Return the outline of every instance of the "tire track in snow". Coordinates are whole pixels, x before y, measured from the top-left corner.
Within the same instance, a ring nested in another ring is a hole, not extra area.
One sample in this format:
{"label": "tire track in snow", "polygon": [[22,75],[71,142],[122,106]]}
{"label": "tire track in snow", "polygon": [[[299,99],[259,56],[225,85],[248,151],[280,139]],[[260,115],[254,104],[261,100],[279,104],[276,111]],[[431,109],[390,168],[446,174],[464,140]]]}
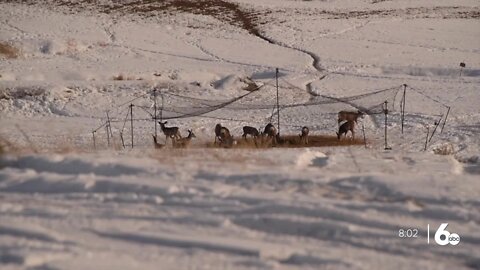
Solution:
{"label": "tire track in snow", "polygon": [[238,65],[254,67],[265,68],[274,68],[274,67],[266,65],[243,63],[237,61],[233,61],[219,56],[211,52],[201,45],[200,44],[200,40],[197,40],[197,42],[191,42],[183,41],[188,44],[197,48],[205,54],[211,57],[217,61],[221,61],[221,62],[233,64]]}
{"label": "tire track in snow", "polygon": [[258,32],[258,33],[253,34],[262,40],[266,41],[271,44],[285,48],[293,50],[300,52],[309,56],[312,60],[311,64],[313,68],[319,72],[323,72],[325,69],[320,66],[320,57],[314,53],[305,49],[295,47],[276,40],[272,38]]}
{"label": "tire track in snow", "polygon": [[8,19],[6,19],[3,21],[3,25],[4,24],[9,27],[19,32],[24,35],[27,35],[28,33],[20,28],[10,23]]}

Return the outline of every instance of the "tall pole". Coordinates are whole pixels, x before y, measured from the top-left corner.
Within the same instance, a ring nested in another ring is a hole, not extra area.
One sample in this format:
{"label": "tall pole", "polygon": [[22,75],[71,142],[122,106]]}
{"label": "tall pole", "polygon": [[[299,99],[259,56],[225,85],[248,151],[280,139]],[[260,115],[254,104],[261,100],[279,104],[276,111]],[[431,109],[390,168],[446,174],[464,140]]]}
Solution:
{"label": "tall pole", "polygon": [[404,127],[405,112],[406,96],[406,90],[407,84],[402,85],[404,86],[402,102],[402,109],[401,122],[402,120],[401,125],[401,131],[403,135]]}
{"label": "tall pole", "polygon": [[93,137],[93,144],[95,150],[96,148],[95,133],[97,131],[93,131],[92,133]]}
{"label": "tall pole", "polygon": [[134,141],[133,132],[133,106],[135,105],[131,104],[130,103],[130,108],[131,124],[131,145],[132,149],[134,145],[133,143]]}
{"label": "tall pole", "polygon": [[385,140],[384,149],[387,150],[392,150],[390,149],[392,148],[388,147],[387,136],[387,131],[388,113],[388,101],[385,101],[384,104],[385,123],[384,132],[384,136]]}
{"label": "tall pole", "polygon": [[162,99],[162,103],[160,113],[160,120],[163,121],[163,115],[164,101],[164,97],[162,93],[161,97]]}
{"label": "tall pole", "polygon": [[443,130],[445,125],[450,111],[450,107],[448,107],[448,108],[445,119],[444,120],[441,130],[441,133],[443,133]]}
{"label": "tall pole", "polygon": [[427,124],[427,133],[425,142],[424,151],[428,150],[427,149],[428,140],[429,134],[429,127]]}
{"label": "tall pole", "polygon": [[364,145],[366,149],[367,147],[367,145],[365,132],[363,120],[362,122],[362,129],[364,141]]}
{"label": "tall pole", "polygon": [[109,117],[109,113],[110,112],[106,111],[107,121],[107,132],[111,133],[110,134],[111,139],[112,137],[112,142],[113,140],[113,133],[111,127],[111,122]]}
{"label": "tall pole", "polygon": [[107,123],[105,127],[106,128],[107,138],[107,144],[109,148],[110,146],[110,135],[108,127],[108,120]]}
{"label": "tall pole", "polygon": [[277,117],[278,131],[278,135],[280,135],[280,118],[279,101],[279,94],[278,77],[279,70],[280,69],[276,68],[276,93]]}
{"label": "tall pole", "polygon": [[434,130],[433,130],[430,138],[429,141],[430,142],[434,135],[436,131],[436,130],[440,123],[443,117],[443,114],[440,119],[440,120],[434,122],[435,128],[434,126]]}
{"label": "tall pole", "polygon": [[155,87],[153,91],[154,99],[154,121],[155,133],[155,137],[157,137],[157,102],[156,93],[157,89]]}
{"label": "tall pole", "polygon": [[123,148],[125,148],[125,144],[123,136],[123,132],[124,131],[120,132],[120,136]]}

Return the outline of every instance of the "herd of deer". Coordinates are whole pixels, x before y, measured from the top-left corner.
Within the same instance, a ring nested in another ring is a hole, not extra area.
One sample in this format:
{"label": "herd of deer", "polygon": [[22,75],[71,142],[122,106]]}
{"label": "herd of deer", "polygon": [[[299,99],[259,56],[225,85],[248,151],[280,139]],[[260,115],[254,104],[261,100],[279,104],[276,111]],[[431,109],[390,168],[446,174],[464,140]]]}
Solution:
{"label": "herd of deer", "polygon": [[[263,132],[259,132],[257,128],[250,126],[244,126],[242,137],[246,140],[248,135],[252,137],[257,146],[257,139],[261,139],[262,143],[266,139],[269,144],[276,145],[281,140],[278,134],[277,130],[273,124],[269,123],[264,128]],[[167,121],[163,122],[159,122],[162,132],[166,137],[165,142],[166,144],[168,138],[171,138],[173,148],[183,148],[188,147],[192,139],[196,137],[192,130],[188,130],[188,137],[182,137],[178,127],[166,127]],[[352,134],[352,139],[354,139],[355,132],[354,130],[358,117],[363,117],[363,113],[359,111],[355,112],[347,111],[342,111],[338,113],[339,130],[336,134],[339,141],[342,135],[346,135],[349,130]],[[214,144],[225,147],[231,147],[236,143],[228,128],[221,125],[220,123],[215,126],[215,139]],[[308,141],[309,127],[303,126],[299,138],[301,143],[306,145],[310,142]],[[162,148],[166,145],[158,143],[156,135],[152,135],[153,137],[155,148]],[[340,125],[344,121],[344,123]]]}

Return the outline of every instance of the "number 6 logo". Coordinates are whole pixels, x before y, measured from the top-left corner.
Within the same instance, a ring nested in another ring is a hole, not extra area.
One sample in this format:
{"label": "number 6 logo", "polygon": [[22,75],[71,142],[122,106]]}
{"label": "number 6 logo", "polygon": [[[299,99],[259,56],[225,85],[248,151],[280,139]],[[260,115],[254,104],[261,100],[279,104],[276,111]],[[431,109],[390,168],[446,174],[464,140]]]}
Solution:
{"label": "number 6 logo", "polygon": [[449,223],[442,223],[437,230],[435,234],[435,238],[436,243],[443,246],[449,244],[453,245],[457,245],[460,241],[460,237],[458,234],[454,233],[450,234],[451,233],[445,230],[447,228],[448,224]]}

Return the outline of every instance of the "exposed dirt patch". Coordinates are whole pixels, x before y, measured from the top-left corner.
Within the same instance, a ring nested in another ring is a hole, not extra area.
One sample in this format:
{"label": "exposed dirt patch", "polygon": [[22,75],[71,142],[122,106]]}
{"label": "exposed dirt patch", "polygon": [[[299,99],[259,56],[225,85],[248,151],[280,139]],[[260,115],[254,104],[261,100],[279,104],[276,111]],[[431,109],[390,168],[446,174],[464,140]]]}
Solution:
{"label": "exposed dirt patch", "polygon": [[383,18],[398,17],[416,19],[432,18],[441,19],[451,19],[455,18],[460,19],[475,19],[480,18],[480,7],[444,6],[440,7],[416,7],[401,9],[380,9],[358,10],[333,10],[311,9],[283,9],[274,11],[274,13],[286,13],[305,17],[306,16],[310,16],[319,19],[360,19]]}
{"label": "exposed dirt patch", "polygon": [[9,44],[4,42],[0,42],[0,58],[5,57],[3,58],[12,59],[18,58],[20,53],[19,49],[18,49],[13,46]]}
{"label": "exposed dirt patch", "polygon": [[[337,146],[364,145],[363,139],[356,138],[355,141],[350,138],[346,138],[343,137],[339,140],[336,136],[324,135],[315,135],[309,136],[308,144],[303,143],[298,135],[286,135],[280,137],[276,143],[272,142],[272,140],[268,138],[263,138],[259,137],[258,139],[248,138],[247,139],[241,138],[236,138],[236,143],[230,148],[271,148],[269,147],[292,148],[318,147]],[[203,145],[203,147],[212,148],[225,148],[221,145],[210,142]]]}
{"label": "exposed dirt patch", "polygon": [[242,8],[236,3],[220,0],[167,0],[163,1],[153,0],[108,1],[80,0],[43,0],[38,1],[34,0],[0,0],[0,2],[18,2],[31,5],[45,3],[49,3],[46,6],[52,5],[67,8],[63,11],[79,12],[87,9],[109,14],[118,13],[122,15],[129,14],[136,14],[146,16],[161,13],[173,14],[180,12],[209,16],[243,29],[254,35],[259,35],[258,24],[257,25],[258,14],[245,8]]}

